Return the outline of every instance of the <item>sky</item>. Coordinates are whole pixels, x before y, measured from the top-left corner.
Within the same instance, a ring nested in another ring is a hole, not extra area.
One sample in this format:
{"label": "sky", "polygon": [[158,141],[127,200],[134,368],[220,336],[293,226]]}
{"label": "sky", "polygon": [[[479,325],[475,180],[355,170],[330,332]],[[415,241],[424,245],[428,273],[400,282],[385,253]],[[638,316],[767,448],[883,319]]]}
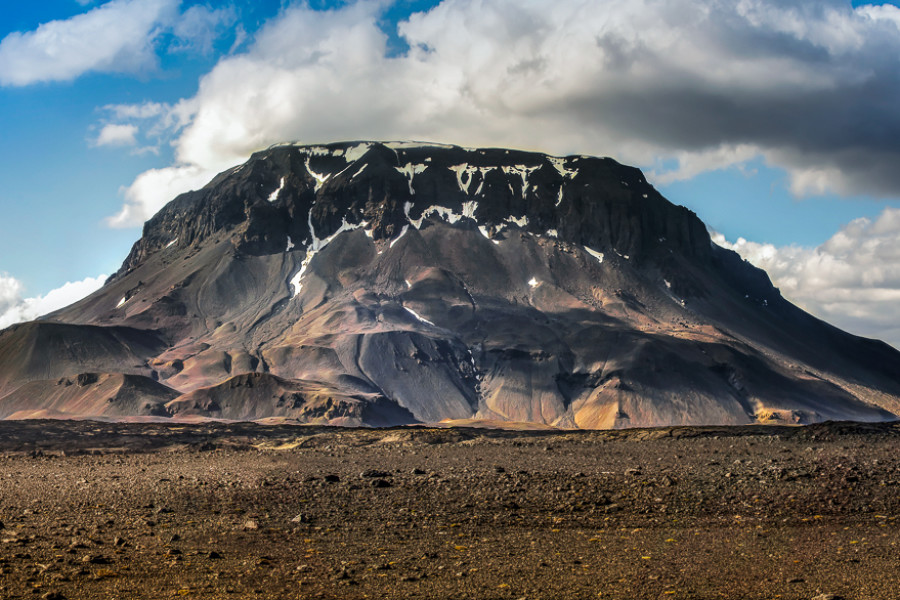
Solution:
{"label": "sky", "polygon": [[900,9],[893,3],[814,0],[348,0],[195,2],[191,0],[49,0],[4,4],[0,21],[0,327],[44,314],[89,294],[117,269],[141,233],[141,224],[178,193],[203,186],[214,174],[244,161],[252,152],[283,141],[314,143],[356,139],[415,140],[606,156],[639,167],[668,199],[694,210],[710,228],[715,240],[766,270],[785,297],[822,318],[859,335],[882,338],[900,349],[900,74]]}

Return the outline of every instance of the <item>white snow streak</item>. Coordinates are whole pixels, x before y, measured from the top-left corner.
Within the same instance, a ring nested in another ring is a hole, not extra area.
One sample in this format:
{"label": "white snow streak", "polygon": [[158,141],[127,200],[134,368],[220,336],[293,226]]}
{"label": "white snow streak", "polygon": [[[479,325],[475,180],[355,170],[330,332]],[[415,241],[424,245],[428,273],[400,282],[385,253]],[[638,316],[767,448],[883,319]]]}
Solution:
{"label": "white snow streak", "polygon": [[525,165],[516,165],[511,167],[507,166],[501,167],[504,173],[508,175],[513,174],[519,175],[522,181],[522,197],[525,198],[529,187],[528,178],[532,172],[541,168],[540,166],[533,167],[529,167]]}
{"label": "white snow streak", "polygon": [[424,318],[417,313],[412,309],[408,307],[404,306],[403,308],[419,321],[426,324],[431,326],[435,326],[434,323]]}
{"label": "white snow streak", "polygon": [[305,166],[308,172],[317,182],[314,189],[317,193],[321,188],[328,180],[331,176],[331,174],[321,174],[316,172],[311,169],[310,164],[310,158],[306,157]]}
{"label": "white snow streak", "polygon": [[589,247],[584,246],[584,248],[589,254],[595,258],[602,264],[604,259],[604,254],[596,251]]}
{"label": "white snow streak", "polygon": [[399,235],[394,239],[390,242],[389,247],[393,248],[396,243],[399,242],[402,237],[408,232],[409,226],[410,225],[404,225]]}
{"label": "white snow streak", "polygon": [[319,252],[339,235],[344,232],[366,227],[369,223],[365,220],[358,224],[351,224],[346,221],[346,217],[342,218],[342,224],[335,232],[328,237],[323,239],[317,239],[312,222],[312,216],[310,211],[308,218],[308,224],[312,242],[306,249],[306,256],[301,264],[301,268],[291,279],[289,283],[293,288],[293,296],[298,295],[302,288],[301,281],[306,271],[314,256]]}
{"label": "white snow streak", "polygon": [[424,172],[428,167],[428,165],[410,163],[400,167],[394,167],[398,172],[406,176],[408,180],[409,189],[411,195],[415,195],[415,191],[413,185],[413,181],[415,176]]}
{"label": "white snow streak", "polygon": [[269,195],[268,200],[270,202],[275,202],[278,198],[279,195],[283,189],[285,184],[285,177],[282,177],[279,186],[274,192]]}

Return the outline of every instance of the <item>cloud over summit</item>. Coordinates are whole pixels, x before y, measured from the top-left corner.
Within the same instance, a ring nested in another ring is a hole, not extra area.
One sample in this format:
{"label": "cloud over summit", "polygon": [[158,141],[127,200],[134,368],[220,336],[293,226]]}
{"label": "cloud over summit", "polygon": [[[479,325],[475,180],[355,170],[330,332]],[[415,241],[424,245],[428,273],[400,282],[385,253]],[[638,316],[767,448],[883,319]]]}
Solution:
{"label": "cloud over summit", "polygon": [[[394,139],[405,138],[609,155],[630,163],[654,166],[660,180],[672,180],[762,157],[769,165],[787,170],[794,193],[896,196],[900,191],[900,110],[900,69],[895,68],[900,49],[900,9],[887,5],[856,8],[840,1],[684,0],[496,0],[445,0],[431,10],[410,16],[396,31],[410,48],[399,56],[388,51],[386,34],[378,28],[382,3],[360,1],[336,10],[316,11],[304,5],[290,7],[262,28],[245,52],[225,57],[201,80],[198,93],[171,106],[167,117],[177,158],[170,181],[187,167],[212,174],[245,159],[251,152],[285,140]],[[131,226],[153,214],[161,204],[134,191],[126,196],[130,218],[117,223]],[[192,170],[181,191],[196,180]],[[675,169],[657,168],[674,161]]]}

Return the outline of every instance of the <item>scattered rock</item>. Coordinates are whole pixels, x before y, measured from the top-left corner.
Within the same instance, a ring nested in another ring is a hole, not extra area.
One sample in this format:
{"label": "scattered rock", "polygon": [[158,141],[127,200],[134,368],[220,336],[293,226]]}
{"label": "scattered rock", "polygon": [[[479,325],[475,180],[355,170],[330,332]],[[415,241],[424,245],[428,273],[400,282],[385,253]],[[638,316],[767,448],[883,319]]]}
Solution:
{"label": "scattered rock", "polygon": [[388,472],[371,469],[367,469],[361,473],[361,477],[366,478],[385,478],[391,476]]}
{"label": "scattered rock", "polygon": [[259,523],[255,520],[251,519],[244,522],[241,528],[246,531],[254,531],[259,529]]}

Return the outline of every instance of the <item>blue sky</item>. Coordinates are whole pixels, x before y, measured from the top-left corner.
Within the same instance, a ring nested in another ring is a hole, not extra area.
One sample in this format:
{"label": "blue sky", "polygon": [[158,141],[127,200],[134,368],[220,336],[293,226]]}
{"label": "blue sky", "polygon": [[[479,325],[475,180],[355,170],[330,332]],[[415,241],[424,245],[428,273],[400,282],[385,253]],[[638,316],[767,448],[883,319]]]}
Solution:
{"label": "blue sky", "polygon": [[200,185],[218,171],[275,142],[418,138],[470,145],[511,146],[551,152],[607,155],[641,167],[669,199],[693,209],[729,245],[768,270],[785,295],[816,314],[858,332],[900,342],[900,223],[900,169],[893,168],[900,155],[900,11],[891,3],[752,0],[730,8],[712,0],[599,0],[591,6],[572,0],[416,0],[340,2],[125,0],[51,0],[39,3],[6,3],[0,30],[0,326],[27,317],[97,286],[100,275],[115,271],[140,233],[140,223],[176,193]]}

